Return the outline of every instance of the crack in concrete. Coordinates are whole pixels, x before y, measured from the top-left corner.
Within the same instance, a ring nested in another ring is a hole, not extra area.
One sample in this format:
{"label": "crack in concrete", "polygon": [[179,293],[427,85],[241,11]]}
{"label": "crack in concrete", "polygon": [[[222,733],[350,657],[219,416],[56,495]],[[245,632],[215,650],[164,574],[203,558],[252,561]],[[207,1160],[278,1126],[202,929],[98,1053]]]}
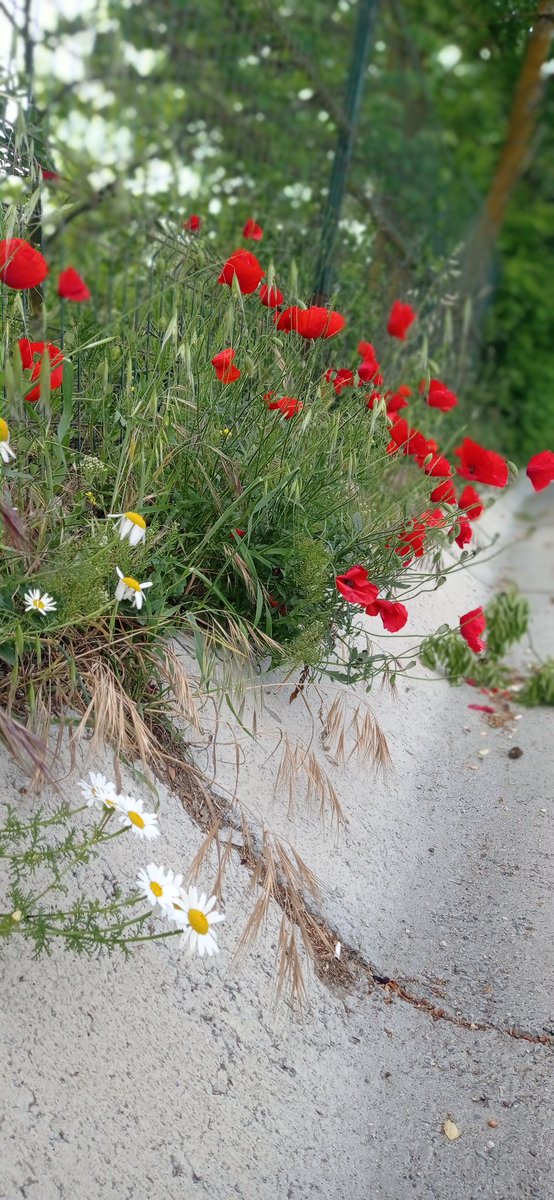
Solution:
{"label": "crack in concrete", "polygon": [[[524,1041],[535,1045],[554,1046],[554,1032],[537,1033],[517,1026],[503,1026],[492,1022],[472,1020],[438,1005],[424,995],[416,994],[399,980],[380,973],[359,951],[345,944],[329,924],[303,899],[304,909],[309,921],[302,933],[311,948],[313,965],[318,977],[326,986],[347,991],[357,982],[367,980],[369,992],[380,989],[386,1003],[393,1003],[394,997],[427,1014],[435,1021],[442,1021],[470,1032],[496,1032],[517,1041]],[[187,813],[197,826],[207,833],[213,830],[214,811],[228,825],[242,833],[240,825],[233,823],[231,812],[223,810],[224,801],[201,778],[200,772],[186,762],[186,747],[180,736],[173,727],[158,719],[153,726],[157,743],[164,748],[165,770],[157,768],[158,777],[178,796]],[[281,880],[273,897],[289,921],[298,925],[293,914],[298,910],[291,898],[291,890],[286,881]],[[254,850],[240,844],[231,846],[243,865],[251,871],[260,866]],[[333,957],[336,944],[342,945],[340,959]],[[211,811],[206,812],[208,795]],[[251,847],[257,839],[252,835]],[[425,986],[416,981],[419,987]]]}

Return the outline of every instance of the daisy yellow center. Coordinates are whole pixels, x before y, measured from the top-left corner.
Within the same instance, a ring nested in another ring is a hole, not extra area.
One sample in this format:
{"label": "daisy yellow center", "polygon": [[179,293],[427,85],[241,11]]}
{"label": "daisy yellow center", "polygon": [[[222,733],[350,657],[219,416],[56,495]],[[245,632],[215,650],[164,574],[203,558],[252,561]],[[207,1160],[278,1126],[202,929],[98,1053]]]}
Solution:
{"label": "daisy yellow center", "polygon": [[156,881],[151,881],[149,886],[151,891],[157,897],[155,898],[160,898],[163,894],[163,889],[161,885]]}
{"label": "daisy yellow center", "polygon": [[145,825],[145,822],[143,818],[138,812],[132,811],[128,811],[127,815],[129,819],[133,825],[140,829],[144,829]]}
{"label": "daisy yellow center", "polygon": [[135,512],[129,511],[124,514],[127,519],[142,529],[146,529],[146,523],[143,517],[139,514]]}
{"label": "daisy yellow center", "polygon": [[7,423],[3,418],[0,418],[0,441],[7,441],[9,437],[9,431]]}
{"label": "daisy yellow center", "polygon": [[45,605],[43,600],[41,599],[43,598],[38,598],[33,601],[33,605],[38,609],[43,610],[45,609]]}
{"label": "daisy yellow center", "polygon": [[127,587],[137,592],[141,592],[141,586],[139,582],[132,577],[124,577],[123,582]]}
{"label": "daisy yellow center", "polygon": [[190,925],[195,932],[200,935],[204,935],[208,933],[209,927],[209,923],[207,917],[201,910],[192,908],[188,910],[188,920]]}

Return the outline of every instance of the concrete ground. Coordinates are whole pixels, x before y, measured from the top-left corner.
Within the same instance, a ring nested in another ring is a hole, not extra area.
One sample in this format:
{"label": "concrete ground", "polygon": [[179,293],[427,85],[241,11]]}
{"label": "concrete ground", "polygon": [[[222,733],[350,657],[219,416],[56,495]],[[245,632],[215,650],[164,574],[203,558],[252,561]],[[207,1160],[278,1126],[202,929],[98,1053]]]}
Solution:
{"label": "concrete ground", "polygon": [[[221,955],[214,961],[190,960],[173,942],[149,944],[130,958],[77,959],[60,951],[35,963],[14,937],[3,951],[1,1200],[197,1200],[308,1200],[319,1195],[327,1200],[553,1200],[553,1126],[552,895],[554,840],[552,833],[553,721],[551,710],[521,710],[521,720],[496,730],[468,706],[475,693],[422,679],[400,684],[396,700],[380,690],[369,699],[389,739],[394,770],[381,777],[353,758],[341,766],[327,761],[319,717],[340,693],[335,684],[289,705],[291,684],[268,680],[256,739],[246,737],[230,713],[205,739],[197,738],[196,756],[223,795],[238,794],[254,828],[267,827],[294,845],[321,881],[320,914],[348,953],[359,953],[349,987],[309,978],[309,1007],[299,1016],[274,995],[274,965],[281,911],[273,904],[265,933],[241,965],[232,954],[250,908],[247,871],[236,856],[225,879]],[[554,653],[554,494],[530,496],[524,487],[525,508],[488,525],[516,545],[487,564],[479,564],[412,608],[413,629],[425,632],[487,600],[491,588],[516,578],[534,606],[530,639],[542,653]],[[175,795],[159,785],[161,837],[149,857],[135,840],[118,839],[89,870],[91,880],[132,882],[138,866],[152,858],[176,869],[191,862],[202,835]],[[282,786],[273,794],[283,735],[311,744],[336,788],[347,822],[340,833],[302,803],[301,779],[292,814]],[[27,814],[36,802],[20,790],[24,781],[15,766],[3,760],[4,793]],[[450,1118],[460,1137],[449,1142],[442,1127]],[[90,766],[109,771],[108,755],[95,757]],[[507,753],[517,743],[524,755],[514,760]],[[346,708],[364,698],[345,696]]]}

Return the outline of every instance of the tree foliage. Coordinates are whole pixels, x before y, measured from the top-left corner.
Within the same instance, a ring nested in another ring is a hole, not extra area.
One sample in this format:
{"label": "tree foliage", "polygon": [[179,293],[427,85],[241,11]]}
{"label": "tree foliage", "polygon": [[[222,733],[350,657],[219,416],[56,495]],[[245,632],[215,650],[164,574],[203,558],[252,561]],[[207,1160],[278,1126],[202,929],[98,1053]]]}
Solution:
{"label": "tree foliage", "polygon": [[[128,191],[141,194],[144,220],[161,209],[179,224],[192,207],[207,219],[207,230],[234,239],[247,216],[254,215],[267,229],[264,248],[296,260],[305,292],[312,280],[334,146],[343,115],[343,97],[356,22],[356,0],[186,0],[107,0],[93,8],[84,3],[72,18],[61,17],[36,50],[37,129],[46,133],[48,152],[64,181],[56,186],[66,201],[63,235],[68,254],[83,225],[102,243],[107,225],[135,229]],[[502,0],[454,0],[448,7],[434,0],[395,0],[381,6],[348,182],[335,266],[338,295],[356,301],[369,324],[374,290],[387,299],[410,286],[427,293],[446,259],[460,258],[494,176],[536,6],[528,2],[508,5]],[[455,329],[449,367],[498,422],[505,450],[525,454],[554,437],[554,416],[547,330],[553,314],[547,295],[554,251],[546,214],[553,188],[552,95],[547,72],[537,135],[527,166],[510,204],[489,274],[495,297],[488,313],[480,358],[467,373],[467,345]],[[442,293],[456,291],[455,275],[443,279]]]}

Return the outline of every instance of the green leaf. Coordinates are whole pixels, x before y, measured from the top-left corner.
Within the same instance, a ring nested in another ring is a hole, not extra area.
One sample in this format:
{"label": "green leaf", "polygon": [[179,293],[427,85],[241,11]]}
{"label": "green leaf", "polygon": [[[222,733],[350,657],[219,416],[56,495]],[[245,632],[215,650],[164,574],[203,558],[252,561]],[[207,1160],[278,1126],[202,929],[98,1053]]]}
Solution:
{"label": "green leaf", "polygon": [[74,371],[73,365],[69,360],[65,360],[62,381],[62,398],[63,404],[57,431],[57,440],[62,445],[67,445],[67,438],[73,417],[73,393]]}

